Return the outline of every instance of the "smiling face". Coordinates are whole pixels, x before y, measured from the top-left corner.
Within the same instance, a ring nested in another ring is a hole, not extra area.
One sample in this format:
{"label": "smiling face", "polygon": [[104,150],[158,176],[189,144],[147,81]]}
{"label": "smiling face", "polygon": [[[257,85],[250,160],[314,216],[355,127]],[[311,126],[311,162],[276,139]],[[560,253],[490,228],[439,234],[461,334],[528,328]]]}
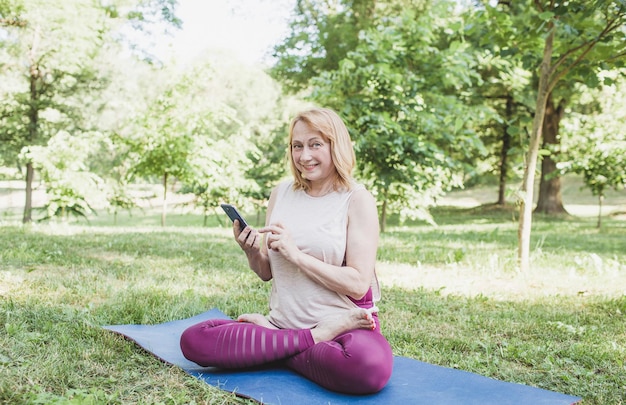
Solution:
{"label": "smiling face", "polygon": [[300,113],[292,119],[289,129],[289,146],[287,154],[291,171],[294,177],[294,189],[302,189],[313,195],[325,192],[331,188],[335,190],[344,189],[350,189],[353,183],[352,172],[355,165],[355,154],[347,127],[337,113],[332,110],[324,108],[314,108]]}
{"label": "smiling face", "polygon": [[291,142],[291,153],[292,161],[296,168],[311,185],[320,186],[329,182],[333,182],[336,176],[337,171],[333,162],[331,154],[331,145],[329,139],[324,136],[318,131],[313,129],[310,125],[303,121],[298,121],[293,128]]}

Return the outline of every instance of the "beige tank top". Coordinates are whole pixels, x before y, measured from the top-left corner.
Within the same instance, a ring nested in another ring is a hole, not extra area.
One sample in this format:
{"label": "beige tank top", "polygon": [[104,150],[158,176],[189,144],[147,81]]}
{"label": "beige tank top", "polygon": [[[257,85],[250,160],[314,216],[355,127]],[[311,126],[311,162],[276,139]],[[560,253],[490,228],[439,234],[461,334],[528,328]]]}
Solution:
{"label": "beige tank top", "polygon": [[[312,197],[302,190],[293,190],[293,181],[286,181],[278,185],[276,192],[276,202],[270,218],[270,224],[280,222],[288,229],[295,243],[300,250],[327,263],[338,266],[343,265],[346,249],[348,210],[351,196],[354,190],[362,189],[363,185],[356,185],[349,191],[332,192],[322,197]],[[313,281],[291,263],[284,259],[281,254],[270,250],[269,255],[273,278],[268,321],[280,328],[312,328],[322,319],[347,309],[356,308],[356,304],[346,296],[335,292]]]}

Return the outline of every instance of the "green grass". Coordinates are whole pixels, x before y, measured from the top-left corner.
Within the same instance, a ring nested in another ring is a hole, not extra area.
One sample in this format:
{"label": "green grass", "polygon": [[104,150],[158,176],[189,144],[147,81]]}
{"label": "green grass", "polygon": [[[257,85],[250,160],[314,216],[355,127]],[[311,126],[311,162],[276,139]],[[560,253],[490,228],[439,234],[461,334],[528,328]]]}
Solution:
{"label": "green grass", "polygon": [[[439,228],[418,224],[399,225],[393,222],[381,239],[379,266],[384,301],[380,304],[383,328],[396,354],[512,382],[520,383],[583,397],[585,405],[626,404],[626,221],[608,218],[599,232],[595,227],[595,218],[535,219],[533,225],[532,269],[527,275],[516,272],[517,223],[511,211],[443,208],[434,211]],[[202,217],[179,214],[168,215],[168,227],[160,228],[158,214],[120,215],[117,226],[112,226],[112,218],[104,214],[88,223],[17,225],[8,222],[0,227],[0,403],[156,403],[239,404],[248,402],[218,390],[191,377],[175,367],[165,365],[130,342],[100,327],[108,324],[155,323],[184,318],[217,306],[231,316],[250,311],[265,311],[269,287],[247,269],[246,259],[232,239],[231,230],[211,217],[210,227],[202,228]]]}

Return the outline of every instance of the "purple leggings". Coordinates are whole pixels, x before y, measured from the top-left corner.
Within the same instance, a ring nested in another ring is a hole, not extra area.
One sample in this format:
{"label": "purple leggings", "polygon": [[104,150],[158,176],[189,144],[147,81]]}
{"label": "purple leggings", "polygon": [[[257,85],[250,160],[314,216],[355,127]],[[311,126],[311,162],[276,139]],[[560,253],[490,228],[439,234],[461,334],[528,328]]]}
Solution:
{"label": "purple leggings", "polygon": [[209,366],[232,369],[251,367],[276,362],[282,362],[292,369],[327,389],[343,393],[358,394],[366,394],[378,392],[384,387],[391,375],[393,363],[393,355],[389,344],[381,333],[377,317],[375,317],[377,326],[375,331],[362,329],[352,330],[337,336],[332,340],[315,344],[309,329],[271,329],[249,323],[242,323],[231,320],[208,320],[192,326],[183,332],[180,343],[183,354],[188,359],[202,366]]}

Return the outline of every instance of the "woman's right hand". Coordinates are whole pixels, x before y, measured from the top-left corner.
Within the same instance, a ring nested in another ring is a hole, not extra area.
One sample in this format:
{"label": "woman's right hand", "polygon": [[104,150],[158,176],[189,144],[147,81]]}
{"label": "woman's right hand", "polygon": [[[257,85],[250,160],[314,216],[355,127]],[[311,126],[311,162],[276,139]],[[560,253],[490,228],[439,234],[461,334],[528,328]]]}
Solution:
{"label": "woman's right hand", "polygon": [[261,242],[262,236],[257,230],[248,226],[241,231],[240,232],[239,221],[235,220],[233,224],[233,232],[237,242],[245,253],[247,257],[250,268],[264,281],[268,281],[272,279],[272,275],[271,268],[267,254],[261,250]]}
{"label": "woman's right hand", "polygon": [[261,245],[261,234],[257,230],[252,228],[248,226],[241,231],[240,232],[240,228],[239,221],[235,220],[233,223],[233,232],[236,240],[242,249],[247,255],[251,253],[258,253]]}

